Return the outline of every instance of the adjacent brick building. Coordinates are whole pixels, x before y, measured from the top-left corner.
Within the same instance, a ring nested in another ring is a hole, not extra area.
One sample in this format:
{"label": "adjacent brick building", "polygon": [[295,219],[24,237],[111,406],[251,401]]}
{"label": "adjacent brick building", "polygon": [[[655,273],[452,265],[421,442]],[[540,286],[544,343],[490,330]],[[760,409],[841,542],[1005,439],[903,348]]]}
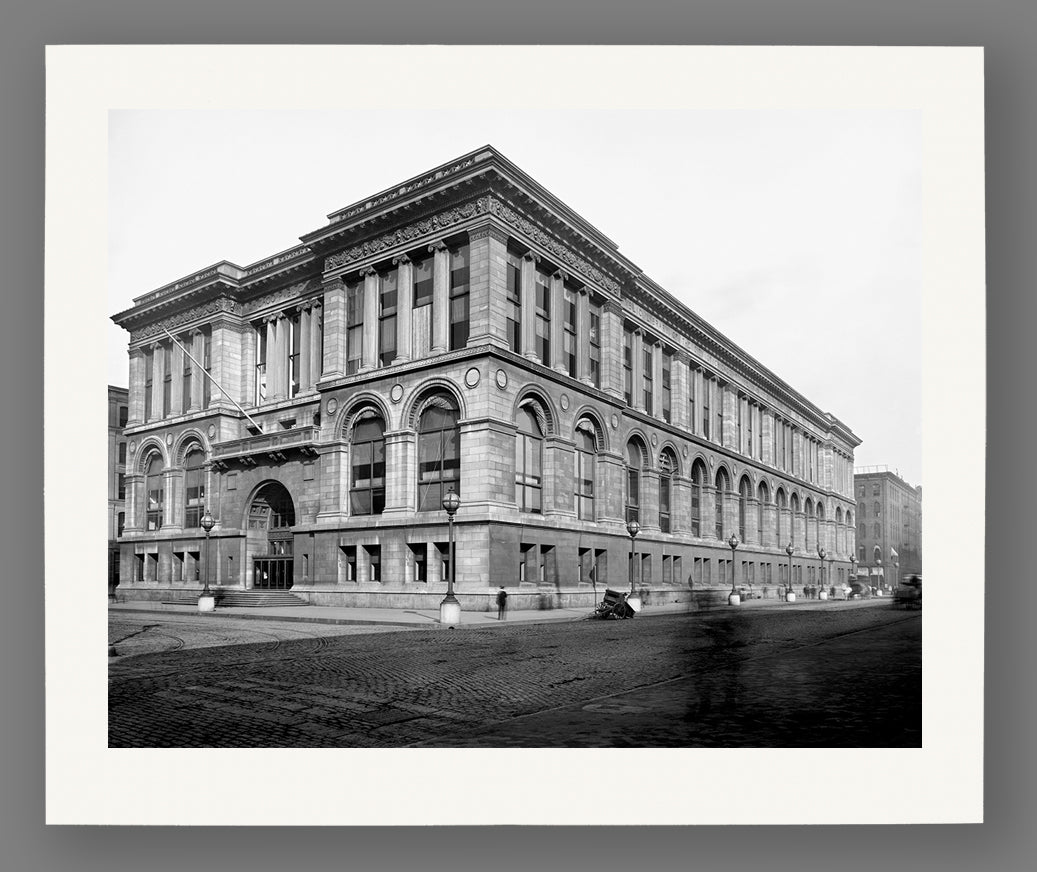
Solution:
{"label": "adjacent brick building", "polygon": [[897,586],[898,578],[906,578],[914,574],[922,575],[922,489],[911,485],[884,465],[855,469],[854,480],[858,507],[857,554],[857,574],[868,576],[873,587],[889,590]]}
{"label": "adjacent brick building", "polygon": [[127,441],[123,435],[128,416],[128,392],[126,388],[108,385],[108,512],[107,518],[108,540],[108,582],[110,586],[117,583],[120,575],[120,548],[118,540],[123,533],[125,518],[125,478],[127,455]]}
{"label": "adjacent brick building", "polygon": [[[138,597],[199,588],[201,573],[225,588],[286,588],[316,603],[435,607],[445,592],[447,527],[441,496],[452,488],[463,500],[455,521],[457,594],[465,608],[490,608],[498,584],[509,587],[514,606],[592,604],[606,587],[626,588],[631,570],[627,519],[639,520],[632,574],[645,596],[672,599],[717,596],[731,587],[731,533],[738,534],[736,583],[774,589],[786,575],[785,543],[794,542],[794,582],[813,579],[821,543],[839,579],[845,579],[854,543],[853,450],[860,442],[843,422],[822,411],[653,282],[608,238],[489,146],[332,213],[326,225],[301,237],[302,244],[244,268],[224,261],[142,296],[113,319],[130,333],[129,462],[121,579]],[[199,521],[205,507],[217,519],[208,555]]]}

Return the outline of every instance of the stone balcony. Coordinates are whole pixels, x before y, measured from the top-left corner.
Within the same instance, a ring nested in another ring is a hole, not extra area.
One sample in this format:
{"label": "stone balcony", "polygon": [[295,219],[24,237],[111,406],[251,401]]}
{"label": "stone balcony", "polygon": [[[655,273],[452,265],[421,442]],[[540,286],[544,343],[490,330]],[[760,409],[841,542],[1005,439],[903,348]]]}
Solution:
{"label": "stone balcony", "polygon": [[291,452],[298,452],[305,455],[316,456],[319,436],[319,426],[306,426],[291,429],[265,433],[219,443],[213,446],[213,464],[219,468],[227,468],[231,465],[253,466],[262,462],[284,462]]}

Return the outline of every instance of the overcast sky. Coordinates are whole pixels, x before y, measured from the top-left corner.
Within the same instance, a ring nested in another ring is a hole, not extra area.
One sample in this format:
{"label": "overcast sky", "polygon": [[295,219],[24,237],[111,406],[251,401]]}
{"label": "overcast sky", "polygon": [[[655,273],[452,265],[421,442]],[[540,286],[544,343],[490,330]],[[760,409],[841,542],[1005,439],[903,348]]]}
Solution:
{"label": "overcast sky", "polygon": [[[854,455],[856,466],[887,464],[912,484],[921,484],[921,181],[919,117],[907,111],[544,111],[533,113],[465,111],[459,100],[458,109],[333,112],[121,111],[110,114],[109,181],[109,315],[132,306],[132,298],[223,259],[244,266],[299,243],[299,236],[324,225],[327,214],[487,143],[494,146],[610,238],[644,272],[821,408],[841,418],[863,441]],[[110,326],[109,383],[128,384],[127,332]]]}

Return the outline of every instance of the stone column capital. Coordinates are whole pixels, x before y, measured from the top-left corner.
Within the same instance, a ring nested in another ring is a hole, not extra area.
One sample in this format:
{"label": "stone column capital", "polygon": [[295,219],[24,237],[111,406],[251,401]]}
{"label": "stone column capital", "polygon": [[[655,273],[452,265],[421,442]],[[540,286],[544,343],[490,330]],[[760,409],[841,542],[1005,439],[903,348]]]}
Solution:
{"label": "stone column capital", "polygon": [[411,258],[406,253],[402,253],[392,258],[392,263],[395,265],[406,265],[412,263]]}

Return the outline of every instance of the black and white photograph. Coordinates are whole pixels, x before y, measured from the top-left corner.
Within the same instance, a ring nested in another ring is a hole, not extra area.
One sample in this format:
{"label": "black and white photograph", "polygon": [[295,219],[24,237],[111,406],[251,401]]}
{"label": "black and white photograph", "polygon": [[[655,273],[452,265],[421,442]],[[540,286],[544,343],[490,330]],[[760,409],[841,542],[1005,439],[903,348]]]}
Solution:
{"label": "black and white photograph", "polygon": [[[434,769],[460,749],[832,751],[851,755],[935,748],[922,677],[932,672],[930,611],[955,583],[922,523],[949,470],[930,462],[923,409],[934,397],[926,359],[949,344],[938,312],[926,305],[934,260],[933,123],[922,101],[712,100],[673,106],[653,95],[579,98],[582,81],[638,49],[603,49],[559,75],[574,99],[515,93],[511,75],[471,96],[449,86],[429,100],[334,106],[115,104],[104,117],[103,310],[93,313],[105,353],[107,532],[105,745],[109,751],[287,749],[371,751],[374,768],[395,749]],[[944,286],[945,306],[962,315],[982,293],[982,220],[979,216],[979,286],[963,260],[960,289]],[[358,69],[405,48],[334,48],[334,60]],[[493,48],[431,50],[447,85],[458,82],[454,65]],[[563,50],[507,47],[516,59],[551,62]],[[751,94],[768,70],[795,69],[802,58],[767,56]],[[77,578],[78,596],[102,598],[97,582]],[[690,67],[729,70],[729,61],[698,58]],[[874,807],[859,814],[890,818],[896,810]],[[99,405],[102,385],[81,385]]]}

